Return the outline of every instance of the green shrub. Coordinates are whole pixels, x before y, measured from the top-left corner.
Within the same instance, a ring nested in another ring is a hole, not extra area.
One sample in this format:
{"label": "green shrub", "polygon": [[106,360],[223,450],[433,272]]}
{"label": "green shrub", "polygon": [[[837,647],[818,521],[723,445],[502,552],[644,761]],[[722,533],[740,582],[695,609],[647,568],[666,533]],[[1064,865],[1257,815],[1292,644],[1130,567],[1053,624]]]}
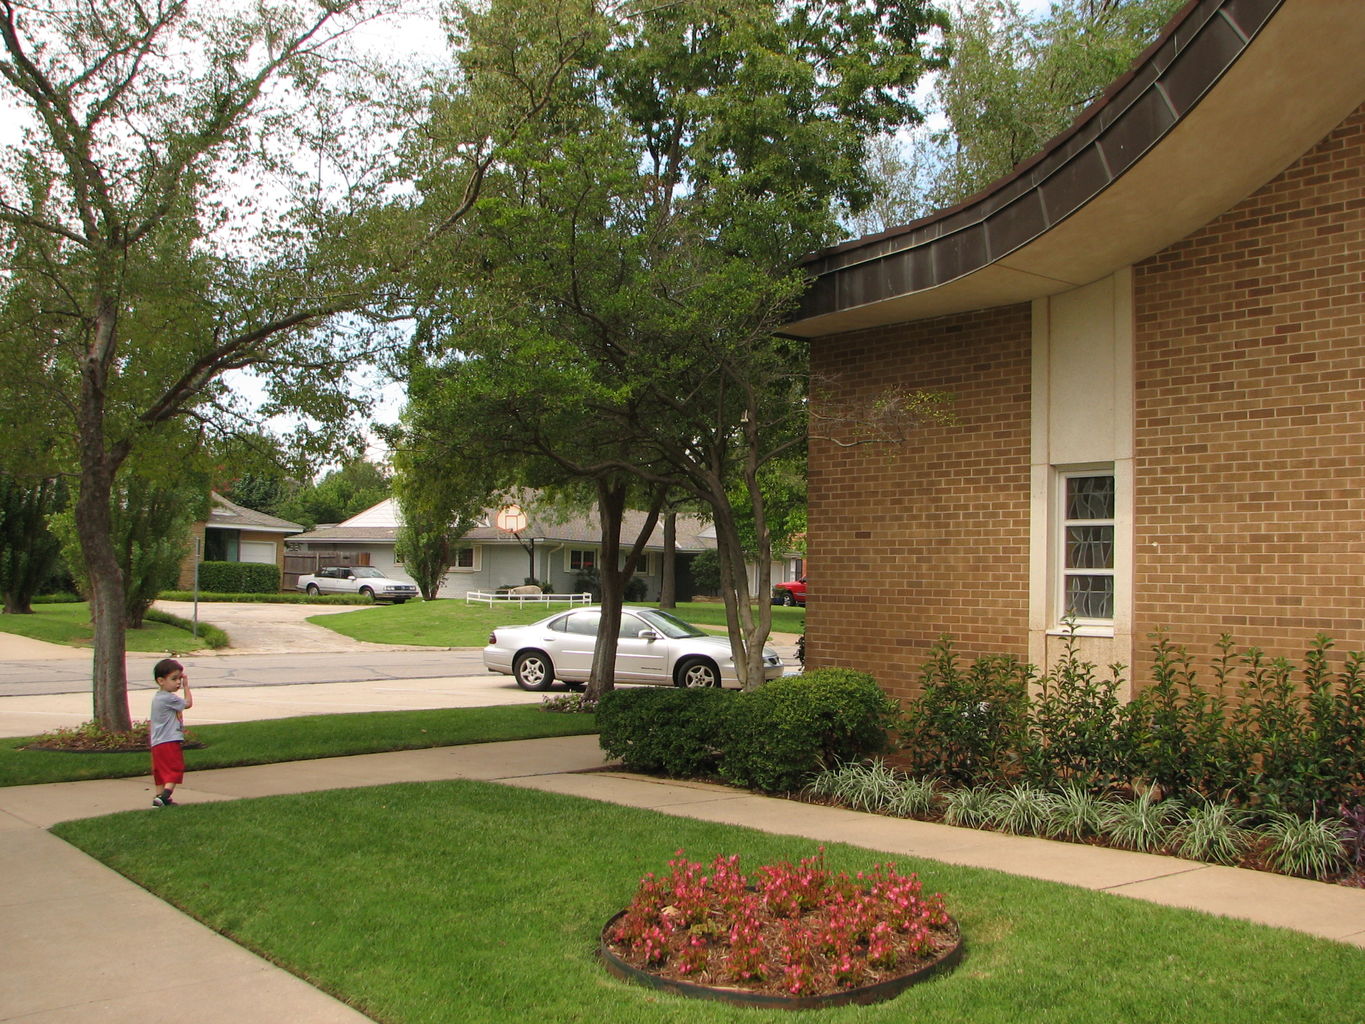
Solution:
{"label": "green shrub", "polygon": [[816,771],[886,751],[889,732],[898,717],[897,707],[868,674],[845,669],[823,668],[798,676],[785,677],[736,695],[725,721],[719,773],[734,784],[771,792],[799,789]]}
{"label": "green shrub", "polygon": [[608,757],[619,758],[629,770],[645,772],[661,772],[671,777],[685,778],[714,775],[717,769],[724,716],[737,695],[721,689],[703,688],[633,688],[610,690],[603,695],[597,709],[600,745]]}
{"label": "green shrub", "polygon": [[241,562],[204,561],[198,565],[198,582],[200,590],[223,593],[274,593],[280,590],[281,575],[278,566],[272,564]]}
{"label": "green shrub", "polygon": [[268,603],[322,605],[369,605],[373,603],[368,597],[356,594],[336,594],[312,596],[301,592],[251,593],[235,593],[201,592],[196,595],[193,591],[162,591],[158,596],[159,600],[168,601],[191,602],[197,599],[199,603],[229,602],[236,603]]}
{"label": "green shrub", "polygon": [[901,738],[912,772],[937,774],[960,784],[971,785],[1000,778],[1009,772],[1024,742],[1028,687],[1033,671],[1010,656],[989,656],[978,659],[965,674],[960,670],[950,637],[943,637],[935,646],[922,672],[922,694],[907,710]]}
{"label": "green shrub", "polygon": [[1117,694],[1122,682],[1121,666],[1112,666],[1108,678],[1096,678],[1096,666],[1079,658],[1074,623],[1069,621],[1061,658],[1039,682],[1038,691],[1028,703],[1028,741],[1021,755],[1025,774],[1036,786],[1051,787],[1068,782],[1099,789],[1128,778],[1122,729],[1123,703]]}

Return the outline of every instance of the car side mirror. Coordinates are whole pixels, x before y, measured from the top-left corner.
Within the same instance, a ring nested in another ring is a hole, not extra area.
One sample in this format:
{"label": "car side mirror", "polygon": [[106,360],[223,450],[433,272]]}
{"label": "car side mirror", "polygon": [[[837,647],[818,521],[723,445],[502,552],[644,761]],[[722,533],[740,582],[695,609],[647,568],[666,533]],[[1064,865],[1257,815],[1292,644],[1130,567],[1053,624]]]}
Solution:
{"label": "car side mirror", "polygon": [[661,636],[656,630],[648,628],[640,630],[637,635],[638,638],[649,640],[657,640],[661,638]]}

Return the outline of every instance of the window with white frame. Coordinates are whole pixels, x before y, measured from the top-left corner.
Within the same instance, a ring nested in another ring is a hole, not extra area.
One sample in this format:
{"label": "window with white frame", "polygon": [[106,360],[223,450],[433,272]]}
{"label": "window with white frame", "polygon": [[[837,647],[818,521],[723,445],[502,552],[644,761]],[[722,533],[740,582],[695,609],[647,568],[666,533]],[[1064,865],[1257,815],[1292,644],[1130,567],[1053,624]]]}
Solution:
{"label": "window with white frame", "polygon": [[1060,617],[1071,617],[1080,625],[1105,625],[1113,622],[1115,598],[1115,477],[1112,469],[1090,469],[1065,470],[1059,474],[1060,496],[1060,563],[1059,597]]}
{"label": "window with white frame", "polygon": [[477,549],[471,545],[455,549],[449,569],[453,571],[476,571],[478,567]]}
{"label": "window with white frame", "polygon": [[592,549],[569,549],[567,555],[568,567],[570,571],[586,571],[594,569],[596,565],[596,551]]}

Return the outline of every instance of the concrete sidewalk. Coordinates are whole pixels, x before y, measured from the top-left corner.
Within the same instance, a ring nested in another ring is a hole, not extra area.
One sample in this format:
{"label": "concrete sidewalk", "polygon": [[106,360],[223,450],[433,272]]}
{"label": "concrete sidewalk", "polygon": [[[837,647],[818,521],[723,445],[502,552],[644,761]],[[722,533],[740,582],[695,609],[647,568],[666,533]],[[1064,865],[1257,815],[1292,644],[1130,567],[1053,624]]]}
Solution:
{"label": "concrete sidewalk", "polygon": [[[326,789],[443,779],[478,779],[584,797],[676,815],[828,841],[846,842],[897,855],[993,869],[1297,930],[1365,948],[1365,891],[1155,856],[961,829],[763,797],[717,785],[673,782],[621,773],[585,770],[604,766],[595,735],[359,756],[265,766],[192,772],[176,794],[187,804]],[[205,1024],[280,1021],[327,1024],[367,1020],[356,1012],[219,936],[47,833],[55,822],[142,807],[151,813],[149,780],[131,779],[0,789],[0,947],[7,952],[0,987],[0,1021],[70,1024],[95,1020],[112,1024],[180,1024],[186,999],[193,996],[194,1019]]]}

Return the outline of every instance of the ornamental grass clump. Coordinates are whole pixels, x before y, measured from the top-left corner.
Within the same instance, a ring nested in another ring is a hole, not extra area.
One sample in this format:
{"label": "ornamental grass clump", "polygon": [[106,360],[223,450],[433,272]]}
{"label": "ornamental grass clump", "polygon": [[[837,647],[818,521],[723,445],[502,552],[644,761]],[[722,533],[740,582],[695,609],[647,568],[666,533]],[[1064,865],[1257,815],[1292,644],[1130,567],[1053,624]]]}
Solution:
{"label": "ornamental grass clump", "polygon": [[762,865],[753,877],[742,874],[738,856],[717,857],[708,872],[678,851],[667,876],[645,875],[629,907],[610,924],[604,937],[611,952],[632,967],[674,980],[788,996],[824,996],[905,974],[937,960],[958,944],[956,927],[945,910],[942,894],[924,895],[918,876],[899,874],[893,864],[879,865],[868,873],[834,875],[824,866],[823,851],[796,864]]}
{"label": "ornamental grass clump", "polygon": [[1348,828],[1343,820],[1301,819],[1289,814],[1274,814],[1270,821],[1256,831],[1267,840],[1264,853],[1268,866],[1277,873],[1316,879],[1326,878],[1346,868],[1349,862],[1346,840]]}

